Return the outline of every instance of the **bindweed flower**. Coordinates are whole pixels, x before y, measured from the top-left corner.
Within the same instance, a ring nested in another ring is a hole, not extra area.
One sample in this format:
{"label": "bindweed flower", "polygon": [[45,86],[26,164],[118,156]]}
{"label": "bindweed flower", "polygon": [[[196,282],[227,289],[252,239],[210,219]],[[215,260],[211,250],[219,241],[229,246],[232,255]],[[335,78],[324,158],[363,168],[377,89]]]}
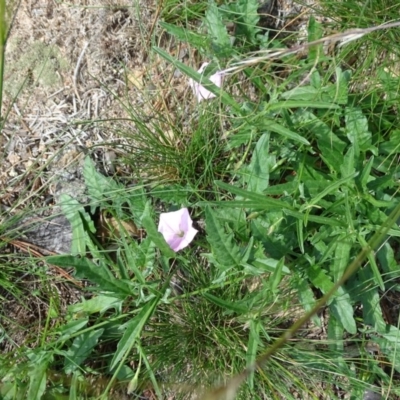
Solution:
{"label": "bindweed flower", "polygon": [[[189,83],[198,101],[210,99],[216,97],[213,93],[208,90],[199,83],[190,78]],[[218,71],[209,77],[209,80],[217,86],[221,88],[223,78],[225,73]],[[199,70],[196,72],[202,73],[209,64],[210,63],[203,63]]]}
{"label": "bindweed flower", "polygon": [[161,213],[158,228],[158,232],[160,232],[172,250],[176,252],[188,246],[194,238],[198,231],[192,227],[192,222],[187,208],[183,208],[177,211],[165,213]]}

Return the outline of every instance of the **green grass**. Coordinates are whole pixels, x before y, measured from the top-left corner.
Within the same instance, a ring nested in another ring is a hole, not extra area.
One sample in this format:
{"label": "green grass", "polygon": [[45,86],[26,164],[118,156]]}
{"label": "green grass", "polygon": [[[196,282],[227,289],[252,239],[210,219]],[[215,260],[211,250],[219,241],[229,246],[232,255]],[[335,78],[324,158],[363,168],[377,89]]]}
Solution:
{"label": "green grass", "polygon": [[[345,272],[399,206],[399,84],[399,27],[370,34],[325,54],[323,44],[312,46],[304,56],[288,55],[252,64],[226,78],[222,90],[202,81],[217,97],[196,105],[190,93],[173,99],[176,110],[155,107],[151,116],[122,96],[118,99],[127,112],[127,119],[98,122],[105,131],[124,139],[124,165],[129,167],[129,175],[110,177],[100,173],[88,154],[83,173],[90,201],[88,205],[64,195],[61,206],[74,231],[71,254],[44,257],[21,257],[4,245],[1,257],[0,286],[3,300],[1,336],[3,351],[0,357],[0,392],[3,399],[121,398],[127,391],[140,395],[150,392],[160,399],[173,395],[183,399],[226,381],[229,389],[236,383],[229,380],[268,351],[271,345],[338,283]],[[384,298],[398,302],[400,227],[393,219],[382,243],[369,252],[356,272],[332,295],[327,304],[234,390],[239,399],[336,399],[346,394],[361,400],[366,390],[382,391],[386,399],[399,398],[400,363],[398,355],[400,339],[398,312],[388,318]],[[270,43],[256,24],[256,1],[244,0],[232,4],[166,2],[160,12],[166,22],[161,28],[199,53],[199,61],[211,60],[213,69],[228,67],[235,61],[252,59],[249,50],[291,46],[281,38]],[[327,30],[369,27],[397,18],[395,9],[384,1],[351,3],[322,2],[322,14],[334,20]],[[199,232],[190,247],[174,254],[156,229],[160,213],[188,207]],[[196,80],[201,76],[158,46],[151,55]],[[64,268],[85,284],[82,290],[51,276],[52,266]],[[91,215],[95,213],[112,217],[114,229],[106,228],[108,239],[100,238]],[[322,38],[324,27],[311,18],[307,27],[310,41]],[[28,322],[5,313],[10,305],[21,307],[31,318]],[[237,23],[237,40],[233,43],[225,26],[230,17]],[[204,22],[200,29],[185,24],[194,19]],[[165,87],[164,99],[174,97],[174,88]],[[130,234],[127,223],[134,223],[138,232]],[[13,238],[3,226],[2,238]],[[180,19],[175,12],[179,8],[185,10]],[[75,301],[64,298],[75,291]]]}

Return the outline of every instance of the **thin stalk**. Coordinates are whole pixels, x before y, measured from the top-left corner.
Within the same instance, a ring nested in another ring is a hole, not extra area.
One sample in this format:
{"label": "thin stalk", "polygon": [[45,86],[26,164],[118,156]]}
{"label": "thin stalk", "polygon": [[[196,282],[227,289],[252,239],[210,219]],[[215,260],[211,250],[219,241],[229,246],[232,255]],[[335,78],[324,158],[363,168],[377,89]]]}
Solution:
{"label": "thin stalk", "polygon": [[2,105],[3,82],[4,72],[4,67],[5,47],[7,31],[6,22],[5,18],[6,10],[5,0],[0,0],[0,125],[1,127],[2,113],[1,115]]}

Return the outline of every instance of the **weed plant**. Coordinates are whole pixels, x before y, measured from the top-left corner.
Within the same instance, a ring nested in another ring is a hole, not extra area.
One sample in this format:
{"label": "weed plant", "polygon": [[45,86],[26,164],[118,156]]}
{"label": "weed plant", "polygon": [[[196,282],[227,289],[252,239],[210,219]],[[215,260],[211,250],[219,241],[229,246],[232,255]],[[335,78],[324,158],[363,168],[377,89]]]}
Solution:
{"label": "weed plant", "polygon": [[[74,232],[71,253],[24,261],[4,254],[0,278],[1,288],[25,307],[32,307],[25,299],[36,298],[45,304],[40,322],[31,321],[25,338],[17,347],[10,336],[28,327],[1,328],[4,353],[0,356],[1,395],[3,399],[120,398],[142,396],[161,398],[192,398],[208,386],[225,380],[252,364],[266,349],[336,283],[399,204],[400,155],[398,45],[398,28],[369,35],[328,52],[323,43],[311,46],[304,55],[290,54],[252,64],[250,51],[292,47],[294,37],[269,39],[269,32],[258,27],[257,1],[242,0],[232,3],[180,3],[175,1],[164,4],[162,28],[170,35],[198,51],[199,61],[211,61],[204,77],[162,49],[154,46],[154,54],[162,57],[187,76],[205,85],[216,97],[198,104],[190,117],[183,112],[173,124],[164,114],[150,120],[121,98],[129,113],[130,133],[120,121],[112,121],[114,129],[127,139],[126,160],[133,167],[135,185],[127,187],[122,180],[100,174],[90,157],[85,158],[84,177],[90,204],[83,204],[64,194],[60,205]],[[371,252],[356,273],[336,291],[325,306],[239,388],[237,399],[361,398],[376,391],[391,400],[399,397],[400,362],[397,345],[400,341],[398,312],[388,309],[387,301],[399,303],[399,223],[393,220],[382,244]],[[322,13],[345,28],[365,27],[385,22],[391,7],[385,1],[340,3],[321,2]],[[190,246],[175,254],[157,230],[158,214],[188,206],[198,233]],[[84,285],[65,315],[59,312],[62,299],[46,274],[50,265],[73,271],[74,278]],[[205,77],[240,60],[246,61],[241,70],[226,76],[222,90]],[[324,29],[312,15],[307,22],[308,41],[321,39]],[[198,30],[185,26],[187,16],[178,19],[172,10],[183,8],[202,23]],[[18,282],[26,275],[40,282],[40,292],[26,293]],[[102,238],[91,217],[96,213],[107,216]],[[369,17],[358,20],[347,18],[353,9]],[[227,30],[230,22],[237,26],[234,35]]]}

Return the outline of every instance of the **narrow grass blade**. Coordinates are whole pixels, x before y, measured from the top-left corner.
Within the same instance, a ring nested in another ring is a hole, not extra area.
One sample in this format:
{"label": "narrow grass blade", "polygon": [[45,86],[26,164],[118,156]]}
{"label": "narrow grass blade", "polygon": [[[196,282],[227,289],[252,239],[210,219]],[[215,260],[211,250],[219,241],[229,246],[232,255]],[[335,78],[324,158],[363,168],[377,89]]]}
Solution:
{"label": "narrow grass blade", "polygon": [[320,200],[329,194],[335,191],[340,187],[355,178],[358,174],[358,172],[356,172],[337,181],[336,181],[327,187],[316,196],[309,202],[302,207],[302,211],[312,206],[317,204]]}
{"label": "narrow grass blade", "polygon": [[0,0],[0,124],[2,115],[1,111],[2,109],[2,99],[3,89],[4,69],[5,47],[6,43],[7,27],[5,18],[6,10],[6,0]]}
{"label": "narrow grass blade", "polygon": [[276,133],[280,134],[282,136],[305,145],[310,145],[309,141],[298,134],[288,129],[283,126],[272,120],[263,120],[264,128]]}
{"label": "narrow grass blade", "polygon": [[[273,199],[261,194],[256,193],[230,185],[220,181],[215,181],[215,184],[222,189],[227,191],[231,193],[253,201],[254,204],[258,204],[261,209],[266,209],[267,207],[280,209],[285,208],[291,210],[295,210],[293,206],[291,206],[287,203],[280,200]],[[223,202],[215,202],[219,205],[223,205]]]}
{"label": "narrow grass blade", "polygon": [[[250,321],[249,338],[247,347],[246,358],[247,365],[253,364],[256,359],[258,346],[260,342],[259,336],[260,328],[260,321],[253,319]],[[249,375],[248,384],[251,390],[255,389],[254,388],[254,373]]]}
{"label": "narrow grass blade", "polygon": [[125,359],[135,344],[136,340],[140,337],[141,332],[146,322],[153,312],[158,302],[158,298],[147,303],[141,310],[138,315],[131,320],[128,324],[125,332],[118,344],[117,349],[112,360],[110,364],[110,370],[117,368],[118,364]]}
{"label": "narrow grass blade", "polygon": [[226,105],[231,106],[234,110],[240,114],[242,113],[241,107],[230,95],[220,88],[212,83],[211,81],[189,67],[174,58],[169,54],[165,51],[157,47],[153,47],[153,50],[162,57],[168,61],[186,75],[202,85],[205,88],[218,97]]}

